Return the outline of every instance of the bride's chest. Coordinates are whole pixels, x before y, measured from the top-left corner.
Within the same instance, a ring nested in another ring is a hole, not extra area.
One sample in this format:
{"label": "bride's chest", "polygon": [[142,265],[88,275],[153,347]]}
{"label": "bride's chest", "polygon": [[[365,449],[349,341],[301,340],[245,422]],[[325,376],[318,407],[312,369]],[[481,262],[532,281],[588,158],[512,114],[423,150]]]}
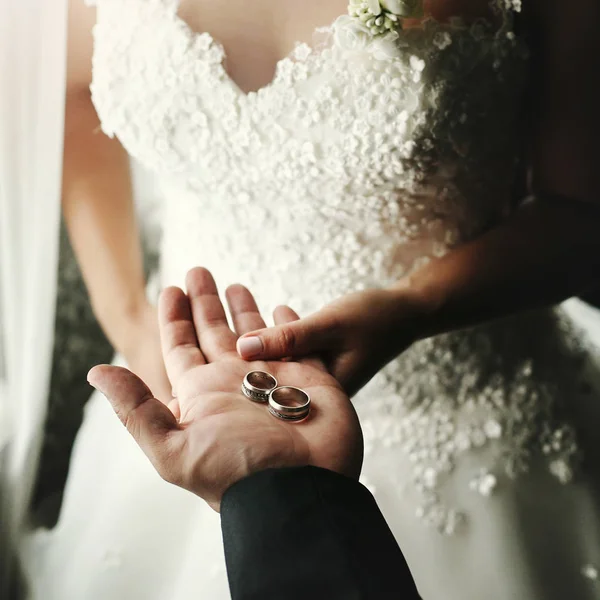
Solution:
{"label": "bride's chest", "polygon": [[277,64],[274,79],[257,92],[243,93],[225,69],[223,48],[208,34],[195,34],[175,12],[165,11],[164,0],[150,0],[145,4],[128,2],[111,11],[110,1],[100,7],[95,32],[93,99],[106,134],[117,135],[129,152],[153,170],[167,174],[183,174],[204,184],[242,178],[249,185],[269,181],[278,186],[309,181],[315,186],[334,179],[339,185],[403,187],[442,163],[481,159],[484,141],[494,139],[496,154],[509,137],[507,133],[519,94],[516,84],[518,46],[511,36],[490,35],[484,27],[454,28],[432,24],[421,30],[405,31],[392,47],[366,38],[346,23],[338,21],[321,31],[321,41],[314,50],[304,43]]}
{"label": "bride's chest", "polygon": [[316,27],[331,24],[335,18],[347,11],[348,0],[286,0],[279,2],[268,0],[252,0],[252,10],[248,10],[247,0],[229,0],[225,4],[219,0],[175,0],[177,14],[195,33],[208,32],[223,46],[227,58],[226,68],[229,75],[244,92],[255,91],[269,83],[273,78],[277,62],[281,57],[289,55],[297,43],[302,42],[310,44]]}

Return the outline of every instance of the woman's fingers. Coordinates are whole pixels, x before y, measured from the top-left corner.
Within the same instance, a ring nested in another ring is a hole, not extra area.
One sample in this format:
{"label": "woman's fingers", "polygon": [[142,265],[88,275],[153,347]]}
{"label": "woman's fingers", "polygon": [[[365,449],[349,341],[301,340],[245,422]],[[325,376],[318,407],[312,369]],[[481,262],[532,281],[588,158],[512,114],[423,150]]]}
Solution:
{"label": "woman's fingers", "polygon": [[[288,306],[284,305],[280,305],[274,310],[273,315],[275,325],[281,325],[295,321],[300,319],[299,315],[292,309]],[[327,371],[326,365],[322,359],[315,355],[301,358],[296,361],[303,364],[307,364],[324,371]]]}
{"label": "woman's fingers", "polygon": [[168,459],[176,450],[184,434],[169,408],[153,396],[150,390],[142,380],[125,368],[105,365],[92,368],[88,374],[88,382],[106,396],[119,418],[158,471],[163,477],[168,478]]}
{"label": "woman's fingers", "polygon": [[240,284],[235,284],[230,286],[226,290],[226,296],[235,331],[239,335],[258,329],[267,327],[260,313],[254,297],[248,289]]}
{"label": "woman's fingers", "polygon": [[191,307],[196,333],[200,348],[207,361],[212,362],[228,353],[235,353],[237,336],[229,327],[225,311],[219,296],[216,284],[210,272],[206,268],[198,267],[188,272],[186,279],[186,285]]}
{"label": "woman's fingers", "polygon": [[[237,348],[240,355],[246,360],[280,360],[285,357],[293,357],[297,359],[302,357],[319,355],[324,351],[331,350],[340,344],[340,335],[339,328],[334,318],[330,314],[320,311],[307,317],[298,319],[294,312],[295,320],[277,324],[273,327],[257,330],[244,335],[238,341]],[[288,311],[292,309],[286,309],[287,315],[291,316]]]}
{"label": "woman's fingers", "polygon": [[160,337],[163,357],[168,376],[176,392],[177,380],[190,369],[207,363],[199,347],[191,309],[188,297],[180,288],[170,287],[163,290],[160,296],[158,309]]}

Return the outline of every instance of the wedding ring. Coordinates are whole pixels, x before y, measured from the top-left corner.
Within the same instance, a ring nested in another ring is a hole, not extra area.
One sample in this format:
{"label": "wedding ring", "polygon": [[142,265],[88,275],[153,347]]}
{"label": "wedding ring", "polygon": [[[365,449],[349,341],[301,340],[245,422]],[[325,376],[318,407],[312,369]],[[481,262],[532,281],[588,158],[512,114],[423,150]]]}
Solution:
{"label": "wedding ring", "polygon": [[280,419],[290,421],[301,421],[309,415],[311,401],[309,395],[302,389],[290,386],[280,386],[271,391],[268,398],[269,412],[274,416]]}
{"label": "wedding ring", "polygon": [[277,381],[275,377],[269,373],[261,371],[251,371],[245,375],[241,388],[244,395],[253,401],[266,403],[268,401],[270,392],[277,387]]}

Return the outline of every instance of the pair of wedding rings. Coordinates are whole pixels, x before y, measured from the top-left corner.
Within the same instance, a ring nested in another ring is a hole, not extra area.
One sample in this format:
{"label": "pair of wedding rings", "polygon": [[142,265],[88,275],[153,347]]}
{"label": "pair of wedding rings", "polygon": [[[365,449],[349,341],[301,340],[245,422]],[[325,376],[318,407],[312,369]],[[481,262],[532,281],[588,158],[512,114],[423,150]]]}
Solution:
{"label": "pair of wedding rings", "polygon": [[283,420],[296,422],[305,419],[309,414],[311,401],[309,395],[302,389],[291,386],[279,386],[275,377],[269,373],[262,371],[251,371],[245,375],[241,388],[242,392],[246,397],[255,402],[268,403],[269,412],[274,416]]}

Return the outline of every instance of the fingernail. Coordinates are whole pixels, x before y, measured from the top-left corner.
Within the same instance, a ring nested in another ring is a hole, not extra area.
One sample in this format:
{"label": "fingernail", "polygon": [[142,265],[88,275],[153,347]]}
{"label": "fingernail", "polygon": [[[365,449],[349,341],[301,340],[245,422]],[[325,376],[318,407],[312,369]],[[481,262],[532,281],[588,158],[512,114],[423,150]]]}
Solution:
{"label": "fingernail", "polygon": [[89,374],[88,373],[87,379],[86,377],[88,383],[91,387],[99,392],[106,397],[106,396],[102,390],[98,387],[97,383],[93,381],[93,376],[91,379]]}
{"label": "fingernail", "polygon": [[254,337],[241,338],[238,340],[237,347],[239,354],[244,358],[250,358],[259,354],[263,351],[263,345],[260,337],[252,336]]}

